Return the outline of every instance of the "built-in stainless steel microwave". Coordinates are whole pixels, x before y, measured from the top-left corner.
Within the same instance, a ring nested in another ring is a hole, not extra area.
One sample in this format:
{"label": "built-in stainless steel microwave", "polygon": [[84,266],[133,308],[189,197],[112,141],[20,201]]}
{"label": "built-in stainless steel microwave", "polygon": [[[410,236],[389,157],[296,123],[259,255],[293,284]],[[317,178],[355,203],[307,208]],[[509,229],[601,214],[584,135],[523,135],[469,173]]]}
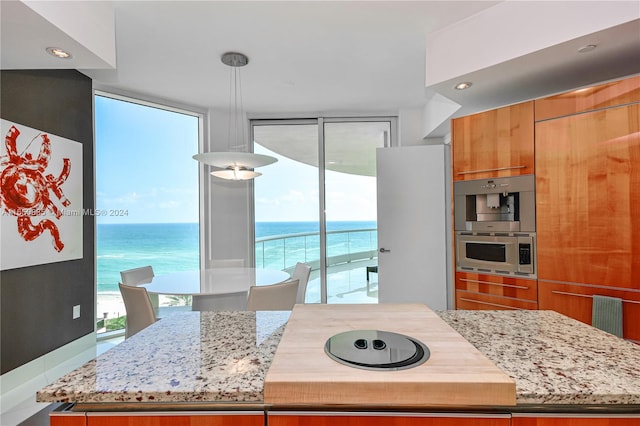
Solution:
{"label": "built-in stainless steel microwave", "polygon": [[535,252],[535,233],[515,233],[511,234],[456,232],[456,262],[458,270],[515,275],[530,277],[536,277]]}

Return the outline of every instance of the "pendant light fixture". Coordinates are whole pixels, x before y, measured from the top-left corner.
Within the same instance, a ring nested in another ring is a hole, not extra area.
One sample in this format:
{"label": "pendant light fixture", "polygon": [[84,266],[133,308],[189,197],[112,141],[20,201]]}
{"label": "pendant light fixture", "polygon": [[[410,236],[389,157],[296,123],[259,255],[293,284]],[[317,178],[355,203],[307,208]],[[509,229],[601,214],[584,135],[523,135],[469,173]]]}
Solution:
{"label": "pendant light fixture", "polygon": [[278,161],[274,157],[242,151],[247,148],[247,140],[245,130],[241,88],[240,68],[248,64],[248,57],[242,53],[228,52],[221,56],[221,62],[230,67],[230,77],[229,122],[227,140],[229,151],[225,152],[210,152],[195,154],[193,158],[202,163],[222,169],[209,172],[215,177],[232,180],[249,180],[261,175],[261,173],[253,171],[254,168],[268,165]]}

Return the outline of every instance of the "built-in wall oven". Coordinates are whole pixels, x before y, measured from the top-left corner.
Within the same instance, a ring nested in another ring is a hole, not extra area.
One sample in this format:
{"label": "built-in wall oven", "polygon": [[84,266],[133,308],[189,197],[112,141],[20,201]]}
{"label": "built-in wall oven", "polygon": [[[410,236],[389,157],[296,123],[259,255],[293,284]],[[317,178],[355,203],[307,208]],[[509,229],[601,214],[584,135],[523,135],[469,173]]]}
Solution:
{"label": "built-in wall oven", "polygon": [[456,235],[456,270],[535,277],[537,272],[536,263],[535,204],[535,179],[533,175],[455,182],[454,187],[454,219]]}
{"label": "built-in wall oven", "polygon": [[521,275],[526,276],[533,276],[537,273],[534,262],[535,254],[535,236],[530,234],[510,235],[477,233],[475,234],[462,232],[457,234],[457,251],[456,256],[458,268],[463,270],[492,273]]}

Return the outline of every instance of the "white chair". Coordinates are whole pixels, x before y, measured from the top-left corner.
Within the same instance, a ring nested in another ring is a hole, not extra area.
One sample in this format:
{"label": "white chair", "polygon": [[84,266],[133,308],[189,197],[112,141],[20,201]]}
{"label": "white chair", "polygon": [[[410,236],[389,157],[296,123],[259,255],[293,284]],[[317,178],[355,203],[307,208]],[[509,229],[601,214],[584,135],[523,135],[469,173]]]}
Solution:
{"label": "white chair", "polygon": [[[122,284],[132,286],[136,286],[147,283],[151,282],[154,276],[154,272],[152,266],[145,266],[122,271],[120,271],[121,278]],[[152,305],[155,309],[159,309],[159,296],[156,294],[150,294],[149,297],[151,301]]]}
{"label": "white chair", "polygon": [[236,310],[241,311],[246,309],[247,292],[243,292],[214,295],[193,295],[192,298],[191,311],[234,311]]}
{"label": "white chair", "polygon": [[245,260],[243,259],[213,259],[211,264],[212,268],[223,268],[240,267],[244,267],[245,265]]}
{"label": "white chair", "polygon": [[123,285],[137,286],[137,285],[151,282],[151,281],[154,276],[154,272],[152,266],[144,266],[142,267],[126,270],[120,272],[121,277]]}
{"label": "white chair", "polygon": [[291,280],[297,280],[299,281],[297,297],[296,298],[296,303],[300,304],[304,304],[305,300],[306,290],[311,271],[311,266],[304,263],[298,262],[294,270]]}
{"label": "white chair", "polygon": [[248,293],[246,311],[265,311],[292,310],[296,302],[299,284],[298,280],[290,280],[281,283],[264,286],[251,286]]}
{"label": "white chair", "polygon": [[125,338],[126,339],[132,336],[155,322],[156,318],[153,307],[149,298],[146,288],[120,284],[119,282],[119,288],[124,302],[126,313]]}

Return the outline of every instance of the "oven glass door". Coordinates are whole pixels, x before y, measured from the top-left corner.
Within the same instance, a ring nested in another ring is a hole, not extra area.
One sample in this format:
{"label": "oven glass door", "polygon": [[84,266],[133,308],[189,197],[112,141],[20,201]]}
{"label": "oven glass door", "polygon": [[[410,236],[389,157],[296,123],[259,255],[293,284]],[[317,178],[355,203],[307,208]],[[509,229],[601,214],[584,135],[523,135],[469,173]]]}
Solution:
{"label": "oven glass door", "polygon": [[459,267],[476,268],[506,272],[515,272],[518,270],[517,246],[517,238],[504,236],[488,236],[466,235],[457,235],[457,262]]}
{"label": "oven glass door", "polygon": [[507,244],[505,243],[468,242],[465,242],[466,259],[485,262],[494,262],[505,263],[507,260]]}

